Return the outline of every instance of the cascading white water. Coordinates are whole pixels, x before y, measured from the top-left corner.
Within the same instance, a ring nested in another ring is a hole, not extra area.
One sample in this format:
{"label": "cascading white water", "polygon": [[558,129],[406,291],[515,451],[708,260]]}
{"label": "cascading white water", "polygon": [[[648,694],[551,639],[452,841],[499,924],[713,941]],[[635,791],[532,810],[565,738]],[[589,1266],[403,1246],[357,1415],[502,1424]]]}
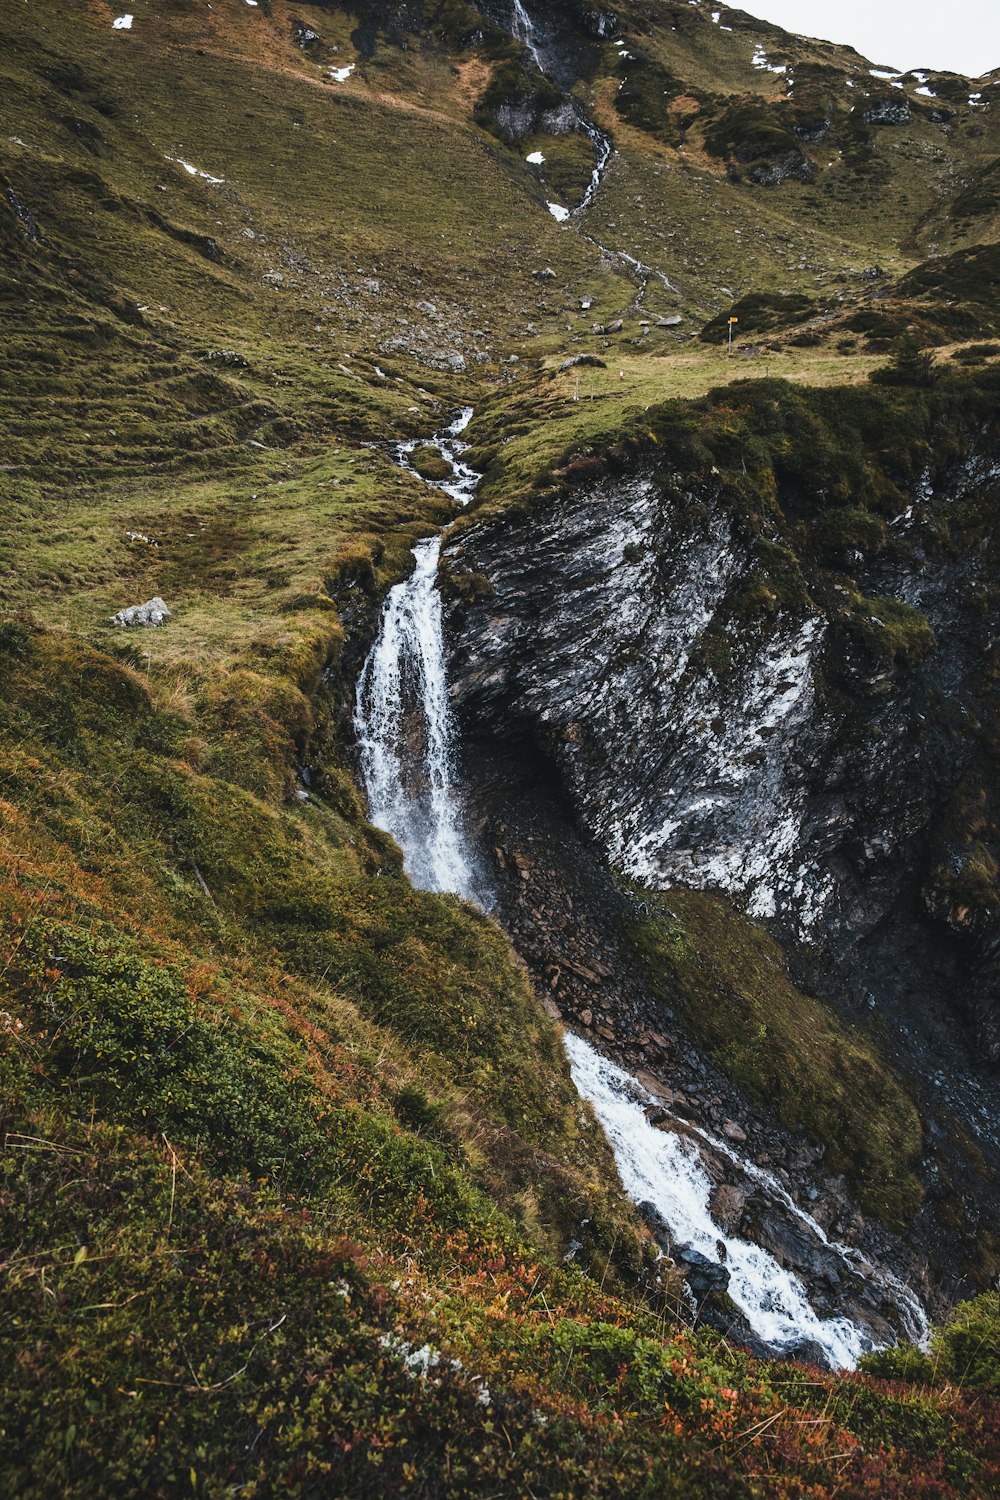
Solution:
{"label": "cascading white water", "polygon": [[[414,573],[388,592],[377,635],[358,682],[354,719],[372,822],[393,835],[403,850],[406,871],[417,886],[480,900],[475,864],[466,841],[453,776],[455,730],[447,689],[441,598],[436,585],[441,539],[431,536],[414,546]],[[831,1365],[850,1369],[872,1341],[864,1329],[846,1318],[821,1319],[810,1305],[802,1282],[761,1247],[726,1233],[710,1216],[711,1184],[692,1136],[653,1128],[644,1114],[644,1103],[653,1102],[636,1080],[570,1032],[564,1039],[574,1082],[581,1096],[591,1104],[610,1141],[624,1189],[638,1205],[650,1201],[677,1240],[716,1260],[721,1242],[730,1276],[729,1293],[760,1340],[778,1352],[811,1339],[824,1350]],[[461,435],[473,414],[469,407],[432,440],[453,465],[449,478],[429,482],[463,505],[471,498],[480,477],[464,461]],[[756,1179],[842,1261],[846,1272],[866,1274],[853,1250],[829,1244],[820,1226],[791,1200],[778,1182],[724,1144],[703,1135],[707,1145],[730,1156],[746,1175]],[[890,1287],[907,1334],[919,1343],[928,1329],[923,1309],[912,1291],[880,1271],[881,1285]],[[411,473],[415,440],[397,446],[397,462]]]}
{"label": "cascading white water", "polygon": [[[686,1244],[717,1261],[721,1242],[731,1279],[727,1291],[759,1338],[777,1351],[810,1340],[821,1346],[834,1367],[853,1369],[861,1353],[873,1345],[861,1329],[846,1318],[822,1319],[813,1311],[799,1277],[781,1267],[771,1254],[759,1246],[726,1233],[712,1219],[708,1205],[712,1185],[702,1165],[696,1144],[685,1136],[653,1127],[646,1118],[635,1080],[577,1036],[568,1032],[564,1038],[574,1081],[580,1094],[591,1103],[612,1147],[624,1189],[636,1203],[650,1202],[670,1227],[678,1244]],[[823,1232],[809,1220],[819,1235]]]}
{"label": "cascading white water", "polygon": [[[588,186],[580,202],[571,211],[553,203],[548,204],[549,209],[558,220],[563,221],[572,214],[578,214],[588,207],[599,187],[613,152],[611,137],[583,115],[575,102],[573,107],[579,127],[585,132],[593,144],[595,152],[595,163]],[[540,72],[547,74],[546,63],[538,43],[535,24],[520,0],[513,0],[513,12],[512,33],[515,39],[522,43]]]}
{"label": "cascading white water", "polygon": [[[447,690],[441,599],[436,583],[441,541],[436,536],[420,541],[413,549],[415,568],[409,578],[390,589],[382,611],[378,632],[357,684],[354,719],[371,822],[394,837],[404,852],[404,866],[415,886],[478,900],[473,863],[462,831],[460,810],[453,786],[454,725]],[[453,465],[449,479],[430,482],[464,505],[472,495],[479,477],[461,458],[468,446],[459,438],[472,416],[468,407],[432,441]],[[412,473],[411,458],[417,442],[407,442],[396,448],[397,462]]]}
{"label": "cascading white water", "polygon": [[[403,850],[405,867],[414,884],[425,889],[473,895],[471,866],[467,857],[452,788],[451,767],[453,728],[446,687],[440,597],[436,585],[440,538],[424,540],[413,549],[416,566],[409,579],[391,589],[385,603],[379,633],[359,680],[355,719],[371,822],[393,835]],[[418,768],[405,764],[408,748],[407,713],[419,714],[423,754]]]}
{"label": "cascading white water", "polygon": [[545,73],[545,66],[536,39],[534,23],[520,0],[513,0],[513,34],[516,40],[520,41],[525,47],[539,71]]}
{"label": "cascading white water", "polygon": [[613,146],[610,136],[588,120],[581,118],[581,124],[594,146],[596,159],[589,184],[574,213],[580,213],[589,206],[602,182],[604,174],[613,152]]}

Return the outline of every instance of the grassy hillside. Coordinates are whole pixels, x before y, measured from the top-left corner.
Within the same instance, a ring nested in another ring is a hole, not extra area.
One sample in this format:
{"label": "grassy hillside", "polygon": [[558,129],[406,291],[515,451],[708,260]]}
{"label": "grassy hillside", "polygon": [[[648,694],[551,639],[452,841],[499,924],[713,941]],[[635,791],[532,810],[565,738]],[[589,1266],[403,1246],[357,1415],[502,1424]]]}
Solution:
{"label": "grassy hillside", "polygon": [[[502,140],[484,103],[534,80],[516,43],[464,4],[394,7],[136,0],[131,30],[103,0],[9,8],[0,20],[0,316],[0,1209],[5,1393],[0,1411],[0,1480],[16,1496],[301,1494],[988,1495],[999,1483],[994,1369],[963,1359],[842,1380],[753,1360],[687,1325],[686,1305],[617,1184],[608,1145],[573,1089],[555,1025],[501,932],[472,907],[411,889],[392,843],[368,825],[352,773],[347,707],[382,595],[452,508],[391,463],[390,442],[431,432],[461,400],[482,412],[470,432],[489,475],[485,493],[505,502],[570,452],[633,426],[663,397],[702,398],[732,371],[720,348],[690,337],[740,295],[780,287],[815,304],[805,325],[770,327],[771,348],[733,356],[813,385],[857,383],[885,356],[885,310],[927,306],[931,337],[961,351],[981,344],[990,298],[970,325],[941,320],[950,285],[923,269],[926,253],[995,242],[993,84],[949,121],[853,142],[845,70],[861,62],[704,5],[620,9],[621,33],[640,64],[627,95],[615,41],[586,42],[574,96],[613,132],[618,153],[583,233],[545,208],[587,178],[590,148],[581,135]],[[757,41],[803,68],[834,67],[838,149],[871,156],[774,189],[749,180],[731,124],[747,95],[778,111],[778,78],[750,62]],[[158,593],[173,613],[162,629],[125,633],[109,617]],[[681,298],[603,254],[595,238],[639,254],[678,283]],[[872,311],[864,269],[876,258],[896,276],[868,330],[847,323]],[[561,372],[563,359],[593,348],[602,366]],[[547,177],[525,160],[534,145],[550,158]]]}

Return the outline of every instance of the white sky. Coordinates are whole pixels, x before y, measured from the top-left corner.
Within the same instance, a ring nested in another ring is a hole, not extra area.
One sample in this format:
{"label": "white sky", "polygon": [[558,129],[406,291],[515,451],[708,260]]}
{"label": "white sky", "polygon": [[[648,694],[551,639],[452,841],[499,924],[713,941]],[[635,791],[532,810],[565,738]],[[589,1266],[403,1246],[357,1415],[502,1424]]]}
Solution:
{"label": "white sky", "polygon": [[789,31],[853,46],[871,61],[905,71],[917,68],[938,68],[977,77],[1000,66],[1000,0],[743,0],[742,8]]}

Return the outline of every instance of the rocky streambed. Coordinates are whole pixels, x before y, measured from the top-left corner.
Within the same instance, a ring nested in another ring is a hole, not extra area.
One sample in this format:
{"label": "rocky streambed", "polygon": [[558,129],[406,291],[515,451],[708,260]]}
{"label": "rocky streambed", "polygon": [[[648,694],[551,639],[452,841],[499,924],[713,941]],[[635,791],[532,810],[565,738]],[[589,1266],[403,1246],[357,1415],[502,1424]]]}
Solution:
{"label": "rocky streambed", "polygon": [[[927,631],[920,649],[876,650],[819,577],[777,605],[763,585],[754,593],[755,545],[712,480],[692,486],[652,469],[562,488],[529,510],[473,525],[447,544],[449,675],[479,851],[493,869],[498,914],[558,1014],[633,1071],[647,1070],[672,1113],[715,1133],[731,1125],[748,1136],[753,1157],[829,1230],[921,1283],[940,1306],[976,1286],[980,1232],[999,1223],[1000,1109],[991,1058],[996,1046],[995,953],[990,939],[964,936],[934,908],[939,826],[950,798],[976,773],[975,735],[968,734],[992,627],[968,607],[980,559],[956,555],[930,567],[920,545],[850,561],[858,598],[900,601],[873,630]],[[841,1173],[824,1171],[822,1148],[804,1132],[798,1139],[706,1062],[662,996],[641,975],[630,942],[643,893],[676,888],[720,893],[782,938],[799,982],[823,998],[848,1026],[868,1033],[920,1106],[923,1204],[901,1239],[861,1212]],[[777,1244],[823,1299],[823,1272],[811,1249],[768,1221],[743,1183],[719,1179],[728,1212]],[[984,459],[972,455],[950,471],[951,494],[982,480]],[[927,482],[897,526],[916,529],[935,498]]]}
{"label": "rocky streambed", "polygon": [[[681,507],[681,525],[651,476],[634,476],[563,495],[530,516],[473,526],[448,545],[447,610],[435,583],[440,540],[418,543],[413,575],[390,592],[359,681],[355,717],[363,776],[374,820],[396,836],[415,883],[484,900],[514,940],[550,1010],[568,1023],[567,1046],[575,1079],[609,1133],[623,1180],[664,1252],[685,1275],[692,1314],[757,1349],[850,1365],[866,1347],[925,1332],[924,1298],[939,1306],[962,1282],[926,1272],[920,1240],[891,1234],[859,1202],[821,1139],[772,1112],[704,1054],[638,956],[635,926],[648,910],[644,888],[720,888],[796,932],[820,928],[832,879],[814,856],[806,867],[810,730],[815,734],[814,648],[829,624],[815,611],[759,636],[735,678],[744,693],[708,726],[698,718],[705,693],[733,689],[704,660],[702,637],[723,610],[748,561],[721,503]],[[463,459],[467,410],[437,436],[437,468],[424,476],[461,504],[476,490],[476,476]],[[715,818],[681,827],[703,807],[705,777],[713,777]],[[396,454],[403,467],[427,468],[424,451],[410,442]],[[710,837],[723,831],[724,854],[711,859]],[[475,573],[475,589],[456,591],[463,570]]]}

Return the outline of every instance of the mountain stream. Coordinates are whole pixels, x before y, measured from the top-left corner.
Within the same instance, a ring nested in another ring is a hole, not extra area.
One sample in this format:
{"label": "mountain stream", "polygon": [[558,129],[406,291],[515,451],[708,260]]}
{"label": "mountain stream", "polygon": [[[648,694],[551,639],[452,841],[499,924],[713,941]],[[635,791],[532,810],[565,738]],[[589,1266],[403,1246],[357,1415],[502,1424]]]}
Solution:
{"label": "mountain stream", "polygon": [[[394,837],[404,853],[405,870],[417,887],[482,900],[474,879],[473,862],[462,832],[460,808],[452,786],[455,731],[447,692],[441,602],[437,581],[441,537],[433,536],[418,542],[413,551],[415,566],[411,576],[390,590],[382,610],[378,633],[358,681],[354,719],[371,822]],[[480,477],[462,461],[467,446],[460,437],[472,416],[472,408],[464,408],[458,417],[431,440],[453,467],[446,480],[428,481],[462,505],[468,503]],[[396,463],[412,474],[411,456],[418,443],[412,440],[396,447]]]}
{"label": "mountain stream", "polygon": [[[412,575],[388,591],[376,637],[358,680],[354,720],[371,820],[394,837],[403,850],[405,869],[416,886],[486,903],[486,887],[463,825],[463,812],[455,778],[457,734],[448,694],[441,602],[436,579],[442,538],[436,535],[416,543]],[[726,1233],[709,1212],[711,1184],[699,1151],[698,1132],[678,1119],[658,1129],[647,1116],[654,1099],[637,1080],[568,1031],[564,1040],[574,1082],[605,1128],[625,1191],[657,1225],[668,1227],[671,1247],[685,1246],[723,1264],[729,1274],[728,1294],[759,1342],[776,1353],[807,1349],[832,1367],[853,1368],[861,1352],[874,1346],[879,1335],[861,1319],[820,1316],[811,1305],[804,1282],[762,1246]],[[829,1243],[820,1225],[794,1203],[778,1181],[724,1143],[704,1137],[704,1145],[727,1156],[748,1181],[767,1194],[838,1267],[834,1278],[873,1283],[898,1332],[919,1343],[927,1336],[927,1320],[917,1297],[883,1269],[868,1265],[850,1248]],[[479,477],[462,459],[468,446],[461,437],[473,415],[467,407],[431,440],[453,466],[448,478],[429,482],[463,506],[473,496]],[[396,463],[410,473],[416,440],[396,447]],[[883,1331],[890,1324],[876,1316],[873,1323]]]}
{"label": "mountain stream", "polygon": [[[567,95],[579,129],[588,136],[594,149],[595,161],[589,181],[581,199],[571,210],[553,202],[546,203],[550,211],[559,222],[578,218],[593,202],[614,154],[612,137],[586,115],[573,97]],[[638,279],[640,287],[635,306],[641,305],[650,281],[658,281],[671,293],[680,296],[680,291],[663,272],[645,263],[627,251],[608,246],[588,232],[585,236],[611,263]],[[546,57],[535,24],[521,0],[513,0],[511,35],[523,45],[535,66],[542,75],[552,81],[552,70]]]}

